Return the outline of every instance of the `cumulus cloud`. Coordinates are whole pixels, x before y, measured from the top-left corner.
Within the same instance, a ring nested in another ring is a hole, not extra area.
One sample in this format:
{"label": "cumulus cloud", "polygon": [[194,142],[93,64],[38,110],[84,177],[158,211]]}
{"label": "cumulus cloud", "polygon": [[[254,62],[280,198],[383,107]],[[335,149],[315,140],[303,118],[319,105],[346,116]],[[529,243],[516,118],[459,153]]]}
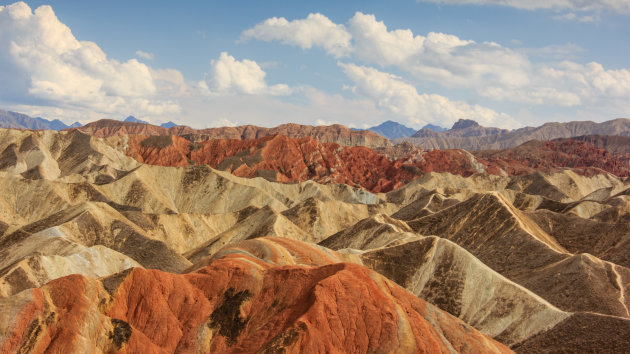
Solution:
{"label": "cumulus cloud", "polygon": [[480,84],[498,83],[509,86],[520,86],[528,83],[529,62],[524,55],[491,42],[481,43],[461,39],[453,35],[430,32],[427,36],[415,35],[409,30],[389,30],[382,21],[377,21],[374,15],[368,15],[358,12],[349,20],[349,29],[352,34],[357,58],[365,62],[377,64],[384,67],[393,66],[399,67],[419,79],[432,81],[449,87],[473,87]]}
{"label": "cumulus cloud", "polygon": [[134,111],[138,114],[163,114],[176,112],[180,109],[175,102],[155,99],[158,89],[154,81],[150,68],[134,59],[122,62],[107,58],[105,54],[94,42],[78,41],[67,26],[60,22],[50,6],[41,6],[33,10],[23,2],[19,2],[0,8],[0,79],[3,83],[0,87],[0,97],[13,103],[37,106],[51,105],[67,109],[90,110],[104,114]]}
{"label": "cumulus cloud", "polygon": [[594,62],[586,64],[581,64],[569,61],[564,61],[559,63],[538,65],[533,75],[534,82],[529,86],[515,89],[493,86],[483,88],[479,90],[481,95],[496,100],[518,102],[533,104],[551,104],[568,107],[614,105],[627,107],[627,99],[630,95],[630,71],[626,69],[612,70],[606,70],[601,64]]}
{"label": "cumulus cloud", "polygon": [[149,52],[141,51],[143,50],[137,50],[136,53],[137,56],[144,59],[149,60],[153,60],[154,58],[154,54]]}
{"label": "cumulus cloud", "polygon": [[626,0],[417,0],[419,1],[450,5],[461,4],[486,5],[507,6],[519,9],[531,10],[544,9],[562,10],[583,11],[601,11],[606,10],[626,14],[630,14],[630,3]]}
{"label": "cumulus cloud", "polygon": [[351,35],[346,31],[344,26],[339,24],[334,23],[324,15],[317,13],[312,13],[305,19],[301,19],[289,21],[282,17],[276,17],[270,18],[250,29],[243,32],[242,36],[242,40],[255,39],[266,41],[272,41],[276,40],[285,44],[298,46],[304,49],[310,49],[315,46],[324,48],[327,52],[337,57],[341,57],[347,55],[350,49],[350,43]]}
{"label": "cumulus cloud", "polygon": [[353,89],[356,93],[371,98],[376,102],[378,107],[386,109],[395,114],[404,116],[417,125],[422,125],[430,123],[445,126],[450,126],[459,119],[473,119],[485,125],[508,127],[512,128],[519,125],[506,114],[498,113],[491,109],[477,105],[471,105],[464,102],[451,100],[443,96],[435,94],[421,94],[417,92],[416,88],[394,75],[380,71],[374,68],[348,63],[338,63],[344,72],[356,85]]}
{"label": "cumulus cloud", "polygon": [[[349,57],[366,64],[395,69],[404,72],[408,81],[416,83],[433,83],[448,89],[467,89],[480,97],[501,102],[510,102],[561,107],[576,107],[584,105],[600,105],[607,103],[622,106],[623,96],[630,94],[626,89],[626,70],[607,70],[597,63],[584,65],[569,61],[582,49],[572,44],[550,46],[537,49],[512,49],[493,42],[476,42],[449,34],[432,32],[425,35],[415,34],[409,29],[388,29],[384,22],[378,21],[374,15],[357,12],[348,22],[347,26],[337,25],[326,22],[325,28],[333,27],[345,32],[350,41],[344,41],[345,52]],[[293,35],[290,27],[275,26],[273,36],[264,37],[265,40],[280,40],[287,44],[298,46],[300,42],[283,39]],[[590,8],[587,2],[566,2],[579,10]],[[553,1],[527,2],[533,9]],[[253,35],[258,26],[245,32],[252,38],[259,38]],[[309,45],[323,46],[321,42],[311,41]],[[286,23],[300,23],[308,20],[293,20]],[[317,34],[325,29],[312,29]],[[311,26],[316,26],[318,22],[311,22]],[[507,0],[500,3],[513,3]],[[523,1],[519,6],[526,6]],[[332,56],[338,55],[329,51]]]}
{"label": "cumulus cloud", "polygon": [[211,70],[206,76],[205,82],[202,82],[202,87],[210,93],[221,94],[257,94],[286,95],[290,94],[292,90],[285,84],[280,84],[268,86],[265,80],[266,73],[262,69],[255,61],[245,59],[240,62],[226,52],[222,52],[218,59],[211,60]]}

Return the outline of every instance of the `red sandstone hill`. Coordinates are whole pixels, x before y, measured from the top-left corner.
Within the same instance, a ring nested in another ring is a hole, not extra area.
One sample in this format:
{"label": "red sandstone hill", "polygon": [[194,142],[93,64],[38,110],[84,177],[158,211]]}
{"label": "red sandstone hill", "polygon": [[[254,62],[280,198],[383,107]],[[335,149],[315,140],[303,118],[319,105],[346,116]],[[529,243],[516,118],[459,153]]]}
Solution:
{"label": "red sandstone hill", "polygon": [[328,126],[312,126],[289,123],[272,128],[259,127],[251,125],[232,127],[211,128],[198,130],[185,126],[177,126],[170,128],[166,128],[149,124],[102,119],[88,124],[77,129],[97,137],[123,136],[130,134],[136,134],[150,136],[159,136],[174,135],[181,136],[192,142],[199,142],[217,139],[230,139],[241,140],[256,139],[268,136],[280,134],[294,138],[312,137],[322,142],[332,142],[346,146],[384,147],[393,145],[389,140],[371,131],[356,131],[339,124]]}
{"label": "red sandstone hill", "polygon": [[280,182],[298,182],[313,180],[322,183],[340,183],[356,186],[361,186],[372,192],[387,192],[403,185],[425,172],[449,172],[466,176],[483,171],[483,163],[479,162],[469,153],[459,150],[419,152],[415,155],[393,160],[371,149],[362,146],[346,147],[333,143],[323,143],[311,138],[291,138],[281,135],[269,136],[257,139],[243,140],[217,139],[194,144],[183,138],[176,136],[151,136],[130,135],[124,139],[109,139],[110,143],[114,144],[123,149],[127,155],[145,163],[164,166],[183,166],[193,164],[206,164],[214,168],[230,172],[241,177],[261,177]]}
{"label": "red sandstone hill", "polygon": [[[311,138],[291,138],[281,135],[246,140],[216,139],[197,143],[193,143],[179,136],[156,136],[128,135],[123,139],[110,137],[109,142],[124,150],[127,155],[143,163],[164,166],[184,166],[194,164],[203,164],[247,178],[260,177],[279,182],[300,182],[312,180],[322,183],[340,183],[362,187],[373,192],[387,192],[397,188],[426,172],[445,172],[465,176],[481,173],[501,175],[522,175],[539,171],[551,172],[569,168],[581,174],[591,175],[607,172],[622,176],[629,176],[630,162],[622,156],[611,154],[606,150],[581,141],[551,142],[533,141],[512,149],[471,153],[458,149],[425,151],[404,149],[395,152],[390,148],[382,149],[378,152],[365,147],[346,147],[333,143],[323,143]],[[402,156],[401,152],[407,152],[406,156],[394,159],[386,155]]]}
{"label": "red sandstone hill", "polygon": [[584,174],[596,174],[605,171],[621,177],[630,177],[630,154],[612,154],[605,148],[597,147],[585,137],[584,140],[570,139],[560,139],[549,141],[531,141],[514,148],[495,151],[482,151],[474,152],[475,156],[498,166],[511,175],[522,175],[532,173],[536,171],[555,171],[562,168],[570,168],[579,170]]}
{"label": "red sandstone hill", "polygon": [[146,353],[202,352],[217,353],[253,353],[416,352],[510,353],[510,349],[488,337],[455,317],[424,301],[377,273],[357,264],[340,263],[317,266],[290,265],[280,266],[249,255],[232,253],[194,272],[182,275],[135,268],[98,280],[91,280],[80,275],[72,275],[54,280],[42,287],[27,290],[0,304],[9,307],[14,315],[0,314],[0,319],[7,320],[5,336],[0,338],[0,352],[113,352]]}

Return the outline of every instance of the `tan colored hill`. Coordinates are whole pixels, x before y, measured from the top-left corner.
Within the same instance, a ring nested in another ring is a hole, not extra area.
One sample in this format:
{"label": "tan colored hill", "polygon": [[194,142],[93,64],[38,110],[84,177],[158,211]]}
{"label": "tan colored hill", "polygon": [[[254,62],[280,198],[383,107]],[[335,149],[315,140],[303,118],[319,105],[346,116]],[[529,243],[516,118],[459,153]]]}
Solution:
{"label": "tan colored hill", "polygon": [[[514,207],[502,195],[494,193],[483,193],[436,213],[408,222],[411,228],[420,234],[442,236],[462,246],[494,270],[538,294],[559,308],[569,312],[586,311],[628,317],[626,308],[629,304],[622,295],[625,291],[625,282],[610,283],[610,276],[617,273],[630,275],[630,270],[586,255],[572,255],[555,239],[524,214]],[[588,294],[584,294],[584,289],[589,289]],[[613,277],[619,279],[621,275]]]}

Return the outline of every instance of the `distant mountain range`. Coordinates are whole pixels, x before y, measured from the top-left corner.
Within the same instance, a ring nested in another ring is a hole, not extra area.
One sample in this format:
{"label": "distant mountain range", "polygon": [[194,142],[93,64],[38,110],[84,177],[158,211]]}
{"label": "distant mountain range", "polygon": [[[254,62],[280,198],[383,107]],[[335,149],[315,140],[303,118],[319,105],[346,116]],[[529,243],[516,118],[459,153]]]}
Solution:
{"label": "distant mountain range", "polygon": [[57,119],[51,121],[43,118],[34,118],[24,114],[8,111],[0,110],[0,128],[36,129],[45,130],[59,130],[76,127],[81,127],[80,123],[76,122],[71,125],[67,125],[59,120]]}
{"label": "distant mountain range", "polygon": [[[601,123],[586,121],[579,121],[563,123],[554,122],[545,124],[539,127],[528,127],[512,130],[490,127],[483,127],[473,120],[461,119],[454,124],[451,129],[429,124],[417,131],[402,124],[389,120],[379,125],[366,130],[350,129],[340,125],[314,127],[295,124],[287,124],[272,128],[267,128],[250,125],[231,127],[204,129],[198,130],[169,121],[158,126],[130,115],[122,121],[116,120],[99,120],[82,127],[79,122],[68,125],[56,119],[51,121],[43,118],[33,118],[24,114],[0,110],[0,128],[59,130],[78,127],[87,132],[96,136],[106,136],[132,134],[153,135],[178,135],[195,142],[220,138],[239,139],[259,138],[270,135],[281,134],[295,138],[312,137],[323,142],[333,142],[347,146],[361,145],[373,148],[384,148],[391,145],[390,139],[396,144],[408,142],[422,149],[462,149],[471,151],[504,149],[515,147],[531,140],[547,140],[597,135],[608,136],[623,136],[630,137],[630,119],[621,118]],[[607,139],[612,145],[619,145],[619,141]]]}
{"label": "distant mountain range", "polygon": [[395,143],[409,142],[423,149],[440,149],[438,150],[457,148],[471,151],[478,150],[505,149],[517,146],[531,140],[548,140],[575,137],[587,135],[607,135],[630,136],[630,119],[621,118],[599,123],[588,121],[578,121],[563,123],[553,122],[537,127],[527,127],[514,130],[509,130],[482,126],[471,120],[459,120],[451,129],[440,132],[422,128],[411,137],[394,139]]}
{"label": "distant mountain range", "polygon": [[389,139],[394,139],[404,137],[412,136],[415,132],[415,130],[394,121],[389,120],[379,125],[366,129],[376,133]]}
{"label": "distant mountain range", "polygon": [[163,123],[159,126],[161,127],[169,129],[170,128],[174,127],[179,126],[179,125],[171,121],[165,123]]}
{"label": "distant mountain range", "polygon": [[146,124],[150,124],[149,122],[135,118],[134,116],[129,116],[123,120],[124,122],[139,123]]}
{"label": "distant mountain range", "polygon": [[[379,125],[365,129],[376,133],[389,139],[394,139],[413,136],[416,132],[416,130],[394,121],[389,120]],[[447,129],[436,125],[430,124],[426,124],[422,129],[439,132],[447,130]],[[358,128],[353,130],[359,130]]]}
{"label": "distant mountain range", "polygon": [[444,131],[448,129],[440,126],[439,126],[431,124],[427,124],[421,129],[425,129],[432,130],[438,132]]}
{"label": "distant mountain range", "polygon": [[[10,111],[0,110],[0,128],[32,129],[37,130],[55,130],[57,131],[70,128],[82,127],[82,124],[78,122],[68,125],[57,119],[53,120],[49,120],[38,117],[34,118],[24,114]],[[129,116],[122,121],[132,123],[138,123],[150,125],[149,122],[136,118],[133,116]],[[171,121],[159,125],[162,127],[167,129],[179,126],[179,125]]]}

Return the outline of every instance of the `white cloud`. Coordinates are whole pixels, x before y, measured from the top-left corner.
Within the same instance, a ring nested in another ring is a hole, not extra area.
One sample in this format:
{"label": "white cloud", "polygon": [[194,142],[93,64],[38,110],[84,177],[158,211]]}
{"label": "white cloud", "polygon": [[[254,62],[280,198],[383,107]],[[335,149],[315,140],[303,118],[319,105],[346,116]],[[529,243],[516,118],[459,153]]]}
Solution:
{"label": "white cloud", "polygon": [[601,11],[606,10],[626,14],[630,14],[630,3],[626,0],[417,0],[420,1],[451,5],[458,4],[491,5],[513,7],[519,9],[532,10],[543,9],[562,10],[585,11]]}
{"label": "white cloud", "polygon": [[430,32],[426,36],[415,35],[409,30],[388,30],[384,23],[376,20],[375,16],[357,12],[349,22],[349,30],[353,37],[357,58],[365,62],[378,64],[384,67],[395,66],[413,75],[418,79],[425,81],[432,81],[448,87],[473,87],[480,84],[498,83],[509,86],[518,86],[527,84],[529,63],[524,55],[491,42],[477,43],[470,40],[463,40],[453,35]]}
{"label": "white cloud", "polygon": [[143,50],[137,50],[136,53],[137,56],[144,59],[149,60],[153,60],[154,58],[154,54],[149,52],[141,51]]}
{"label": "white cloud", "polygon": [[[521,48],[511,49],[492,42],[480,43],[444,33],[429,33],[425,36],[415,34],[409,29],[390,29],[373,15],[357,12],[348,22],[347,27],[334,27],[346,32],[350,39],[346,52],[350,57],[363,63],[377,65],[383,68],[393,68],[406,74],[406,79],[415,84],[436,84],[448,89],[467,89],[474,95],[499,102],[509,102],[551,107],[595,107],[609,104],[630,109],[629,103],[623,103],[623,96],[627,98],[630,92],[626,90],[628,69],[607,70],[597,63],[584,65],[569,61],[576,58],[581,48],[573,44],[553,45],[536,49]],[[274,27],[274,37],[265,37],[265,40],[281,39],[291,35],[290,27]],[[579,10],[590,8],[587,2],[567,2],[567,8],[572,6]],[[534,9],[547,2],[528,2]],[[298,42],[282,40],[288,44],[298,46]],[[295,20],[288,23],[299,23],[307,20]],[[323,45],[318,42],[312,42],[308,45]],[[316,34],[325,29],[313,29]],[[509,0],[500,3],[513,4]],[[334,26],[327,22],[326,27]]]}
{"label": "white cloud", "polygon": [[239,122],[233,121],[230,120],[224,117],[209,122],[206,124],[206,128],[210,128],[229,127],[234,127],[239,125]]}
{"label": "white cloud", "polygon": [[211,60],[211,70],[206,76],[205,82],[202,83],[202,87],[210,93],[221,94],[259,94],[282,95],[289,95],[292,91],[286,84],[280,84],[268,86],[265,80],[266,73],[262,69],[255,61],[245,59],[240,62],[226,52],[222,52],[218,59]]}
{"label": "white cloud", "polygon": [[612,70],[605,70],[601,64],[594,62],[586,64],[581,64],[569,61],[564,61],[559,63],[537,65],[533,76],[533,84],[526,87],[512,89],[494,86],[487,87],[480,89],[480,95],[500,101],[508,101],[535,104],[542,104],[572,107],[599,107],[608,105],[623,106],[629,109],[627,99],[630,95],[630,71],[626,69]]}
{"label": "white cloud", "polygon": [[104,52],[93,42],[79,41],[75,38],[69,28],[59,21],[50,6],[40,6],[34,11],[22,1],[0,8],[0,79],[3,83],[0,87],[0,98],[16,105],[28,105],[36,107],[54,106],[73,111],[92,111],[102,115],[106,114],[134,112],[139,115],[175,113],[180,109],[174,101],[157,99],[158,90],[150,68],[134,59],[122,62],[107,58]]}
{"label": "white cloud", "polygon": [[471,105],[465,102],[453,101],[443,96],[432,94],[421,94],[417,92],[416,88],[392,74],[381,72],[373,68],[351,64],[338,63],[344,72],[356,85],[354,89],[356,93],[373,99],[378,107],[386,109],[395,114],[404,116],[417,125],[423,126],[428,123],[437,124],[443,126],[450,126],[459,119],[473,119],[484,125],[507,127],[513,128],[519,125],[507,115],[498,113],[491,109],[477,105]]}
{"label": "white cloud", "polygon": [[596,22],[600,21],[600,16],[598,15],[578,15],[574,12],[569,12],[561,15],[553,16],[554,21],[555,20],[564,21],[568,21],[577,20],[577,21],[586,23],[587,22]]}
{"label": "white cloud", "polygon": [[270,18],[248,30],[244,31],[242,35],[242,40],[255,39],[266,41],[280,41],[284,44],[299,46],[303,49],[310,49],[314,46],[322,47],[329,53],[337,57],[341,57],[348,54],[350,47],[350,34],[346,31],[344,26],[334,23],[324,15],[317,13],[310,13],[306,19],[302,19],[290,21],[282,17],[276,17]]}

